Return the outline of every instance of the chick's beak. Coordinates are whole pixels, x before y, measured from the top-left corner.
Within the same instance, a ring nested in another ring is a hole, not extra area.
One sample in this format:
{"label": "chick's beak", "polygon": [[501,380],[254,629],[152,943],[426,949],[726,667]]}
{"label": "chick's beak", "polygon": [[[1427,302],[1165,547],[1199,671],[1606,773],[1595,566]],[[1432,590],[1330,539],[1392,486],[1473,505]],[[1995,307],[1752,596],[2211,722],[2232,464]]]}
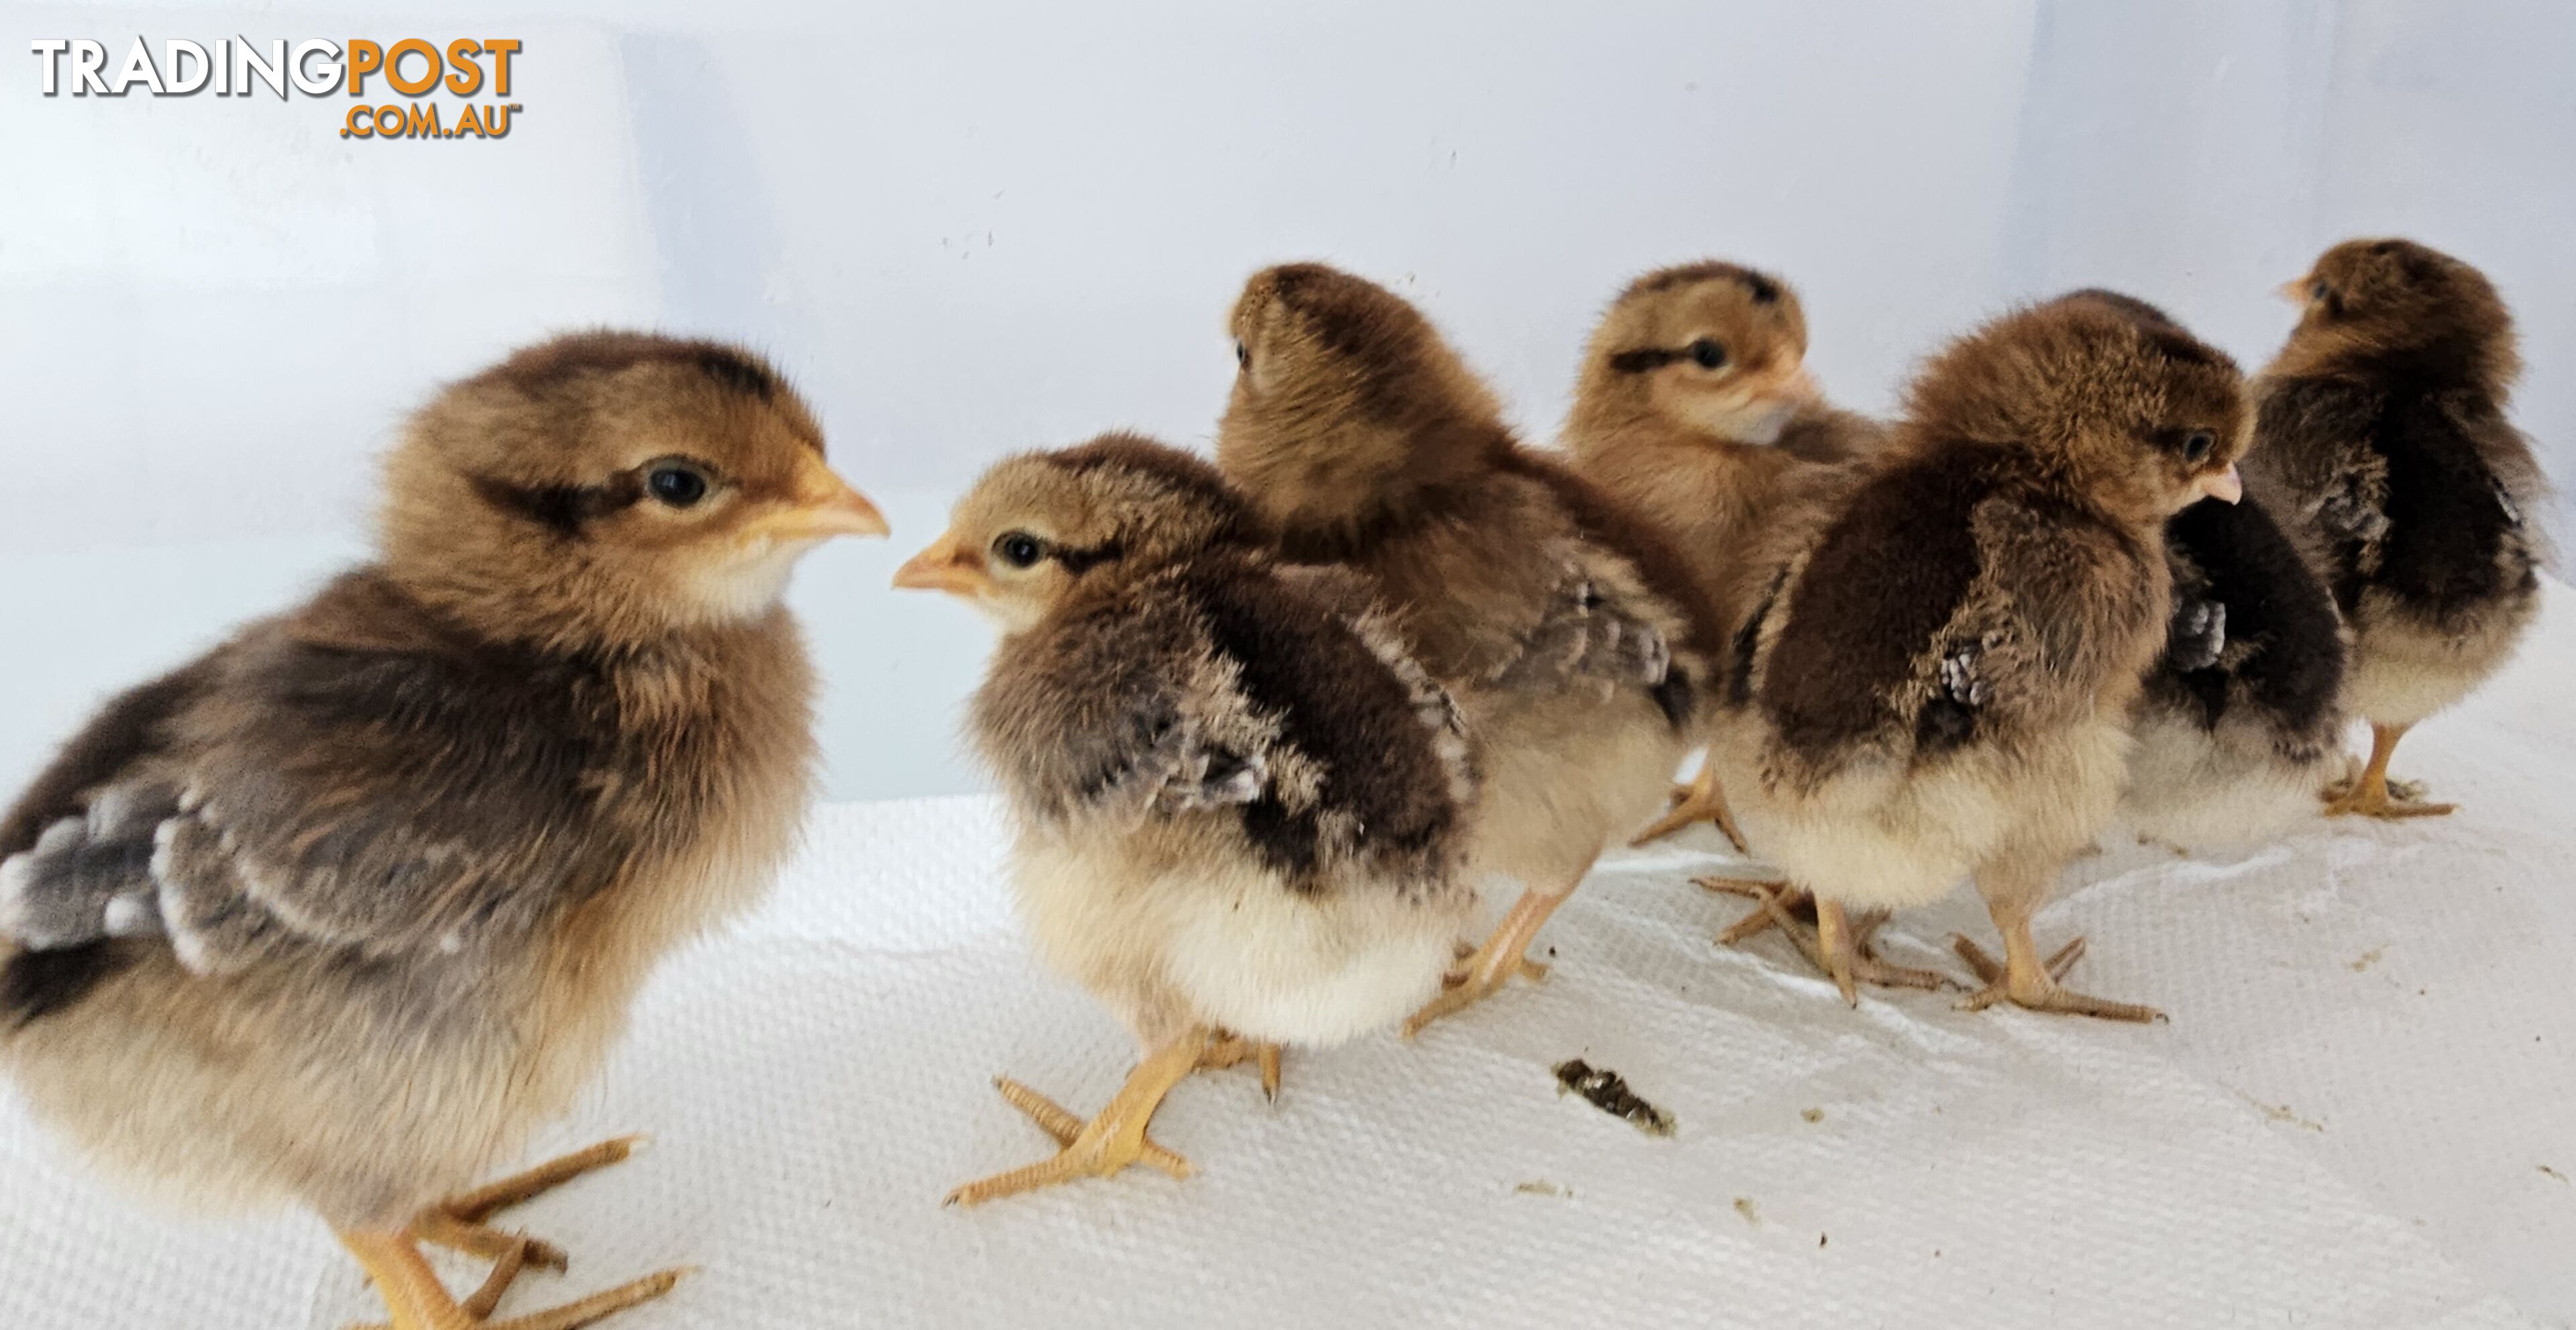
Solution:
{"label": "chick's beak", "polygon": [[2242,480],[2238,468],[2232,463],[2221,472],[2205,473],[2196,480],[2194,488],[2198,494],[2232,504],[2240,502],[2243,492]]}
{"label": "chick's beak", "polygon": [[2286,282],[2275,289],[2275,294],[2294,303],[2304,305],[2310,301],[2311,278],[2303,276]]}
{"label": "chick's beak", "polygon": [[897,570],[892,585],[898,589],[934,590],[954,595],[972,597],[990,585],[990,579],[978,559],[968,552],[954,532],[949,532],[910,559]]}
{"label": "chick's beak", "polygon": [[889,526],[876,506],[818,459],[811,462],[799,477],[791,504],[759,520],[757,526],[760,533],[780,540],[819,540],[841,535],[882,537],[889,534]]}

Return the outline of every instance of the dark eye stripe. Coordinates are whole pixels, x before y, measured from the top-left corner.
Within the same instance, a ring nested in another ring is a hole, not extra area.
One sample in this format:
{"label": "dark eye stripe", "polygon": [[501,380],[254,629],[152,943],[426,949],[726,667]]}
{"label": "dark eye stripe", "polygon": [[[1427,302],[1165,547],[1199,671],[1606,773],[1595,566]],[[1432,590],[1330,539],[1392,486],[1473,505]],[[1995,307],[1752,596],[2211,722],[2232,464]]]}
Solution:
{"label": "dark eye stripe", "polygon": [[540,524],[566,538],[580,538],[587,523],[635,505],[646,495],[641,469],[622,472],[603,483],[584,486],[562,485],[525,486],[495,477],[477,476],[471,479],[478,494],[494,506]]}
{"label": "dark eye stripe", "polygon": [[1610,367],[1618,373],[1631,374],[1648,372],[1683,359],[1687,352],[1655,348],[1642,348],[1614,354],[1609,361]]}
{"label": "dark eye stripe", "polygon": [[1077,577],[1100,563],[1116,561],[1123,557],[1123,548],[1114,541],[1087,549],[1056,547],[1048,549],[1047,555]]}
{"label": "dark eye stripe", "polygon": [[593,485],[524,485],[498,477],[475,476],[470,479],[478,495],[498,508],[534,522],[569,540],[582,538],[589,523],[640,503],[649,495],[649,474],[678,460],[695,472],[710,489],[721,479],[712,467],[693,459],[677,459],[665,457],[617,473],[606,480]]}

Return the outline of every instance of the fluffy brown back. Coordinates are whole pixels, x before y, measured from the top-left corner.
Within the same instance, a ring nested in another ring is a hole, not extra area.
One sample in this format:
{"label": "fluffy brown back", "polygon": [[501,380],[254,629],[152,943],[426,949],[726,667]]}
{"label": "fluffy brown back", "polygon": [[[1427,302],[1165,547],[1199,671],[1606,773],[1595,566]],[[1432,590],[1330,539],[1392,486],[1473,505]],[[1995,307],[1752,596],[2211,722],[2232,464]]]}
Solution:
{"label": "fluffy brown back", "polygon": [[1519,445],[1491,394],[1414,306],[1373,283],[1318,264],[1267,269],[1250,280],[1232,318],[1244,361],[1218,435],[1219,463],[1278,527],[1284,550],[1297,560],[1347,560],[1367,569],[1396,606],[1427,667],[1445,679],[1477,679],[1540,621],[1561,581],[1562,549],[1586,549],[1626,570],[1621,575],[1653,603],[1691,686],[1709,681],[1723,636],[1687,565],[1664,537],[1584,479]]}

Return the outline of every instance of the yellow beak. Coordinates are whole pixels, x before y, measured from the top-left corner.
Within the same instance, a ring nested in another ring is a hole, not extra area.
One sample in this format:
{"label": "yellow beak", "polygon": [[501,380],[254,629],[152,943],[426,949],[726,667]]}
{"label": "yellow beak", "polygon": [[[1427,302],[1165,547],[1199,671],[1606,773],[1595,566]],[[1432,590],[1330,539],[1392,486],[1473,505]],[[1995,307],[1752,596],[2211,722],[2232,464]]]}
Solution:
{"label": "yellow beak", "polygon": [[990,580],[979,559],[964,549],[953,530],[914,556],[899,568],[891,584],[898,589],[934,590],[961,596],[975,596],[989,586]]}
{"label": "yellow beak", "polygon": [[2240,472],[2234,464],[2230,464],[2223,472],[2203,474],[2196,482],[2194,488],[2201,495],[2232,504],[2239,502],[2244,494]]}
{"label": "yellow beak", "polygon": [[2287,282],[2276,288],[2276,294],[2295,303],[2304,305],[2311,300],[2311,279],[2304,276]]}
{"label": "yellow beak", "polygon": [[877,507],[818,459],[812,462],[800,477],[794,504],[757,521],[759,533],[781,540],[818,540],[843,535],[884,537],[890,529]]}

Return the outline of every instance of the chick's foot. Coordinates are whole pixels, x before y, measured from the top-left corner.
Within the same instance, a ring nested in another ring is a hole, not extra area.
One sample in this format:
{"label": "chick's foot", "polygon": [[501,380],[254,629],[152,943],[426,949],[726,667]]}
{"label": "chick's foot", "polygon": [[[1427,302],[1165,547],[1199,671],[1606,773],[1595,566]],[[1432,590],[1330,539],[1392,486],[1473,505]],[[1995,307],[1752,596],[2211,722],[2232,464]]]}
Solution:
{"label": "chick's foot", "polygon": [[951,1191],[943,1204],[967,1206],[1084,1177],[1108,1177],[1132,1164],[1144,1163],[1177,1178],[1188,1178],[1194,1169],[1185,1158],[1151,1141],[1145,1133],[1153,1113],[1175,1085],[1206,1063],[1213,1041],[1205,1031],[1197,1031],[1156,1048],[1133,1072],[1110,1104],[1088,1123],[1025,1086],[1004,1076],[994,1082],[1006,1101],[1025,1112],[1063,1148],[1048,1161],[989,1177]]}
{"label": "chick's foot", "polygon": [[2002,1001],[2030,1010],[2140,1023],[2166,1021],[2165,1015],[2153,1007],[2098,998],[2065,989],[2059,981],[2085,953],[2088,941],[2080,936],[2064,946],[2043,965],[2037,963],[2035,949],[2017,949],[2008,934],[2006,964],[1999,965],[1965,936],[1953,935],[1953,948],[1986,986],[1960,1003],[1962,1010],[1982,1011]]}
{"label": "chick's foot", "polygon": [[1815,910],[1812,895],[1803,888],[1786,882],[1719,876],[1693,878],[1694,885],[1711,892],[1745,897],[1753,901],[1756,907],[1717,935],[1717,941],[1731,947],[1775,927],[1778,917],[1770,906],[1775,899],[1783,911],[1793,918],[1813,919]]}
{"label": "chick's foot", "polygon": [[1699,773],[1689,785],[1676,785],[1671,793],[1669,811],[1634,837],[1630,846],[1641,846],[1675,833],[1697,822],[1706,821],[1714,824],[1739,854],[1748,853],[1747,844],[1733,817],[1715,773],[1714,761],[1704,760]]}
{"label": "chick's foot", "polygon": [[1497,993],[1515,974],[1535,982],[1546,978],[1547,966],[1526,957],[1537,932],[1565,897],[1526,892],[1482,945],[1461,952],[1461,965],[1444,977],[1445,990],[1406,1020],[1401,1032],[1408,1040],[1432,1022],[1464,1010]]}
{"label": "chick's foot", "polygon": [[[583,1175],[628,1159],[644,1138],[631,1135],[606,1141],[449,1199],[420,1212],[406,1228],[409,1237],[493,1263],[485,1282],[459,1306],[459,1312],[477,1320],[489,1317],[520,1274],[530,1267],[561,1273],[569,1268],[569,1256],[554,1244],[487,1223],[493,1215],[533,1199]],[[627,1286],[632,1291],[656,1280],[664,1281],[652,1297],[676,1283],[677,1273]],[[632,1302],[594,1312],[601,1317]]]}
{"label": "chick's foot", "polygon": [[[1753,897],[1759,908],[1720,934],[1718,940],[1731,945],[1777,926],[1816,969],[1833,980],[1847,1004],[1857,1006],[1859,983],[1882,987],[1933,990],[1951,986],[1952,980],[1936,971],[1903,966],[1886,961],[1875,950],[1875,934],[1888,918],[1884,911],[1867,911],[1854,923],[1838,903],[1816,899],[1808,891],[1783,883],[1714,878],[1697,880],[1703,888]],[[1801,904],[1814,910],[1814,924],[1811,930],[1791,912]]]}
{"label": "chick's foot", "polygon": [[2456,804],[2421,802],[2423,786],[2410,782],[2391,782],[2386,772],[2396,746],[2408,727],[2374,725],[2372,753],[2358,774],[2323,791],[2326,817],[2353,815],[2390,819],[2446,815],[2456,810]]}
{"label": "chick's foot", "polygon": [[2456,810],[2457,804],[2425,802],[2418,798],[2424,787],[2415,782],[2390,782],[2383,777],[2377,780],[2360,779],[2335,784],[2323,792],[2325,817],[2360,816],[2389,820],[2448,815]]}
{"label": "chick's foot", "polygon": [[[341,1240],[363,1265],[391,1317],[389,1330],[575,1330],[667,1294],[688,1271],[665,1271],[557,1308],[505,1320],[489,1319],[507,1282],[498,1287],[491,1281],[464,1305],[454,1301],[439,1282],[409,1232],[399,1233],[342,1233]],[[526,1261],[523,1253],[503,1257],[495,1271],[514,1270]]]}

